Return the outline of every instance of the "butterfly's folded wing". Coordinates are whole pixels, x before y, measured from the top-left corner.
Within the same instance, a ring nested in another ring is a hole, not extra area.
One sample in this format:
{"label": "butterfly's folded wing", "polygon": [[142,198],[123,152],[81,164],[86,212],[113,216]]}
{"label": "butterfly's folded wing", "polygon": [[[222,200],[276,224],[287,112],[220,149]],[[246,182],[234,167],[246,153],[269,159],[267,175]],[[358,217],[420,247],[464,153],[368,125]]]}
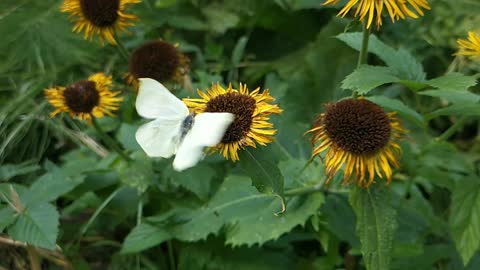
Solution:
{"label": "butterfly's folded wing", "polygon": [[157,119],[143,125],[138,129],[135,135],[137,141],[146,154],[151,157],[160,157],[167,158],[173,155],[178,147],[180,127],[182,122],[177,120]]}
{"label": "butterfly's folded wing", "polygon": [[203,113],[196,115],[192,129],[187,134],[181,143],[173,163],[174,170],[181,171],[194,166],[204,157],[204,153],[203,148],[208,146],[213,147],[219,143],[229,126],[234,121],[234,115],[230,113]]}
{"label": "butterfly's folded wing", "polygon": [[169,91],[160,83],[155,80],[148,78],[140,78],[139,90],[136,101],[136,108],[139,115],[145,118],[152,119],[156,119],[160,118],[165,119],[175,119],[181,122],[189,113],[187,106],[179,99]]}

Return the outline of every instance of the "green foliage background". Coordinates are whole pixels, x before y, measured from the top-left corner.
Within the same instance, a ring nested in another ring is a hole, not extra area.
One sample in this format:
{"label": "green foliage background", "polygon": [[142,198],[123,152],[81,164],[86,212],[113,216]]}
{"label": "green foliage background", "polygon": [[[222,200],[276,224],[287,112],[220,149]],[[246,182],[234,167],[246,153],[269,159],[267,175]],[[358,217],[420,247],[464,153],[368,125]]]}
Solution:
{"label": "green foliage background", "polygon": [[[284,112],[272,120],[279,132],[274,143],[242,154],[240,163],[227,162],[217,155],[209,156],[196,167],[181,173],[173,171],[170,160],[148,159],[134,140],[134,133],[142,122],[134,108],[135,94],[123,79],[128,64],[113,46],[83,40],[82,35],[72,33],[67,15],[59,12],[60,0],[0,1],[0,172],[0,239],[0,266],[9,269],[29,264],[27,247],[7,241],[13,239],[35,247],[46,269],[174,269],[480,269],[480,217],[479,62],[451,55],[456,51],[456,41],[480,25],[480,2],[469,0],[430,0],[432,9],[423,18],[390,23],[385,17],[384,24],[370,39],[368,65],[355,69],[361,41],[360,25],[335,16],[339,9],[322,6],[320,0],[241,0],[218,1],[196,0],[146,0],[128,10],[140,18],[129,34],[121,34],[120,39],[129,52],[149,40],[161,38],[179,47],[191,60],[192,89],[206,89],[213,83],[246,83],[251,88],[268,88]],[[409,139],[402,142],[403,158],[389,187],[381,180],[368,190],[340,185],[341,179],[333,179],[330,185],[323,187],[323,164],[318,160],[302,171],[310,156],[311,146],[303,134],[326,103],[351,95],[353,89],[390,111],[397,111],[405,127],[410,130]],[[99,71],[114,75],[115,88],[123,91],[124,101],[117,118],[100,118],[101,126],[117,140],[135,161],[128,164],[104,147],[92,126],[66,117],[49,118],[50,107],[43,96],[43,89],[56,85],[67,85]],[[196,96],[193,91],[171,83],[170,87],[179,97]],[[283,199],[286,204],[286,212],[277,216]]]}

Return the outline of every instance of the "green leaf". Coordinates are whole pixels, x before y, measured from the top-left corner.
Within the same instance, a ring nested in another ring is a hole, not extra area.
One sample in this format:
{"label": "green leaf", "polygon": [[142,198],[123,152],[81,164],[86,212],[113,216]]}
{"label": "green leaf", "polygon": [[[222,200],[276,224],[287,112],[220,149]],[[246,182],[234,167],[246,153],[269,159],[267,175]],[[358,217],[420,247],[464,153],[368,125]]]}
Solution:
{"label": "green leaf", "polygon": [[280,197],[282,206],[282,213],[284,210],[284,204],[285,204],[283,196],[284,186],[284,178],[281,172],[276,165],[268,156],[264,151],[257,151],[246,149],[241,151],[239,157],[241,166],[250,177],[254,186],[262,193],[275,193]]}
{"label": "green leaf", "polygon": [[390,205],[390,189],[386,186],[377,184],[366,189],[357,187],[352,190],[350,196],[350,202],[357,217],[356,231],[361,243],[361,250],[367,270],[388,270],[390,266],[394,238],[397,227],[397,222],[396,218],[397,214],[396,210]]}
{"label": "green leaf", "polygon": [[7,181],[16,176],[21,175],[27,174],[39,170],[41,167],[37,164],[36,164],[31,161],[29,161],[19,164],[3,164],[0,168],[0,181]]}
{"label": "green leaf", "polygon": [[117,140],[121,143],[124,148],[130,151],[140,151],[141,149],[135,138],[135,134],[138,128],[138,126],[122,123],[122,124],[116,136]]}
{"label": "green leaf", "polygon": [[[420,62],[419,62],[407,51],[403,49],[396,50],[383,43],[374,35],[370,35],[368,51],[376,55],[387,64],[386,65],[392,68],[396,71],[395,74],[402,80],[422,81],[425,79],[426,75]],[[338,39],[343,41],[349,46],[359,51],[362,43],[362,32],[357,32],[355,33],[343,33],[337,36]]]}
{"label": "green leaf", "polygon": [[480,247],[480,184],[477,177],[473,177],[469,178],[466,178],[457,183],[455,190],[453,192],[451,209],[450,214],[450,223],[452,235],[456,245],[457,249],[461,256],[465,266],[469,262],[472,257]]}
{"label": "green leaf", "polygon": [[[278,211],[278,199],[277,195],[259,193],[255,188],[251,186],[251,182],[247,177],[229,176],[225,180],[211,200],[201,207],[194,210],[185,209],[170,217],[165,222],[165,215],[147,218],[153,223],[158,223],[177,239],[190,242],[205,239],[211,234],[217,234],[223,227],[227,236],[226,241],[234,245],[252,244],[262,244],[269,240],[273,240],[288,232],[298,225],[304,224],[307,219],[315,213],[324,201],[323,195],[319,193],[304,197],[295,197],[288,201],[287,210],[283,215],[275,216],[274,212]],[[255,228],[254,233],[251,228]]]}
{"label": "green leaf", "polygon": [[366,94],[370,91],[377,87],[387,83],[398,82],[400,79],[395,75],[395,71],[388,67],[362,65],[352,73],[346,77],[342,84],[342,89],[349,89],[357,92],[362,95]]}
{"label": "green leaf", "polygon": [[159,244],[172,238],[172,237],[168,232],[161,228],[145,223],[136,226],[127,236],[123,243],[121,252],[122,254],[129,253],[135,253],[155,246]]}
{"label": "green leaf", "polygon": [[160,8],[167,8],[172,6],[176,4],[177,2],[177,0],[157,0],[155,3],[155,7]]}
{"label": "green leaf", "polygon": [[475,103],[477,104],[454,104],[450,106],[434,111],[426,115],[425,118],[428,120],[444,115],[448,115],[469,116],[480,116],[480,104]]}
{"label": "green leaf", "polygon": [[123,161],[118,164],[116,168],[118,172],[119,176],[121,182],[142,192],[146,191],[152,182],[154,177],[152,165],[152,159],[147,156],[143,151],[139,151],[132,154],[133,160],[132,162],[127,162]]}
{"label": "green leaf", "polygon": [[476,78],[473,76],[467,76],[460,73],[449,73],[449,74],[427,81],[427,83],[433,87],[449,91],[461,91],[466,90],[470,87],[476,85]]}
{"label": "green leaf", "polygon": [[14,240],[26,242],[33,245],[53,250],[56,246],[56,241],[58,233],[59,215],[55,207],[47,203],[40,203],[29,207],[19,215],[15,223],[9,227],[8,232],[9,234]]}
{"label": "green leaf", "polygon": [[403,103],[399,100],[395,99],[391,99],[387,97],[383,96],[373,96],[365,98],[389,110],[396,112],[403,117],[411,121],[420,127],[425,128],[426,123],[422,115],[417,112]]}
{"label": "green leaf", "polygon": [[11,207],[5,207],[1,209],[0,210],[0,233],[7,227],[11,225],[15,220],[16,219],[15,212]]}
{"label": "green leaf", "polygon": [[190,169],[186,170],[182,172],[177,172],[173,170],[165,170],[165,178],[171,178],[172,183],[177,184],[192,192],[196,195],[203,200],[207,200],[210,193],[211,185],[213,179],[216,175],[216,171],[206,164],[202,163]]}
{"label": "green leaf", "polygon": [[63,174],[61,170],[57,168],[53,171],[45,174],[35,181],[30,187],[27,195],[24,202],[27,205],[32,205],[36,204],[40,202],[49,202],[55,200],[62,195],[72,190],[77,186],[83,182],[84,178],[83,176],[71,177],[67,177]]}

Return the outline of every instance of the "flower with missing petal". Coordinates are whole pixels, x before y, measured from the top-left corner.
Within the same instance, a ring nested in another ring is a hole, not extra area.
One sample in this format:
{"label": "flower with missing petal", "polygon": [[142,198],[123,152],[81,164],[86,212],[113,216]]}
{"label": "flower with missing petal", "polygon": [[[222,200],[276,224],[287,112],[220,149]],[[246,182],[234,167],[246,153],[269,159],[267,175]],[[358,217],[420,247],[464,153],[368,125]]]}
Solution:
{"label": "flower with missing petal", "polygon": [[392,167],[399,167],[398,158],[401,151],[398,142],[406,132],[401,126],[394,113],[385,113],[381,107],[374,103],[364,99],[347,99],[335,103],[327,104],[325,113],[320,114],[315,123],[313,128],[306,133],[313,133],[311,140],[315,147],[312,154],[312,158],[326,152],[322,159],[325,165],[326,182],[328,183],[335,174],[340,171],[344,164],[344,183],[348,183],[351,178],[360,186],[367,187],[373,183],[376,174],[379,178],[386,178],[388,184],[392,178]]}
{"label": "flower with missing petal", "polygon": [[81,80],[69,85],[66,87],[56,87],[45,89],[45,95],[50,103],[56,110],[51,113],[51,117],[63,112],[69,113],[72,117],[76,117],[82,120],[90,121],[92,117],[100,118],[106,115],[113,116],[112,111],[117,111],[123,98],[118,96],[120,92],[111,90],[112,82],[112,77],[101,73],[96,73],[88,78],[88,80]]}
{"label": "flower with missing petal", "polygon": [[126,77],[129,84],[134,86],[135,89],[138,89],[138,78],[151,78],[159,82],[164,83],[170,81],[174,81],[178,83],[182,82],[185,74],[188,72],[189,66],[189,59],[183,54],[178,51],[176,46],[160,40],[147,42],[135,50],[130,57],[128,67],[129,71]]}
{"label": "flower with missing petal", "polygon": [[205,92],[197,91],[201,98],[194,99],[190,98],[182,99],[189,108],[191,112],[197,113],[208,112],[228,112],[234,114],[235,118],[234,122],[230,125],[222,139],[221,143],[214,147],[212,152],[220,152],[227,159],[231,158],[234,161],[239,160],[238,151],[248,146],[256,148],[256,144],[265,145],[273,141],[273,137],[276,133],[272,123],[268,122],[271,114],[278,114],[283,111],[277,105],[271,104],[275,99],[270,95],[268,89],[261,92],[259,87],[250,93],[246,85],[240,84],[240,90],[233,89],[231,85],[226,89],[222,88],[218,83]]}
{"label": "flower with missing petal", "polygon": [[126,27],[135,25],[130,21],[138,19],[135,15],[124,13],[128,5],[133,4],[140,3],[142,0],[65,0],[61,7],[61,11],[70,13],[71,20],[76,23],[72,31],[78,33],[84,31],[84,38],[90,40],[95,34],[99,36],[102,43],[105,40],[114,45],[117,43],[115,37],[116,31],[126,31]]}
{"label": "flower with missing petal", "polygon": [[[393,23],[394,22],[400,19],[406,19],[406,17],[417,18],[424,15],[423,9],[430,10],[430,7],[427,0],[349,0],[337,15],[344,17],[355,7],[354,17],[363,22],[366,17],[367,19],[366,27],[370,28],[375,16],[375,23],[378,29],[382,24],[382,13],[385,8]],[[340,0],[326,0],[322,5],[336,5]]]}
{"label": "flower with missing petal", "polygon": [[460,48],[456,55],[462,55],[476,57],[480,57],[480,36],[474,32],[469,32],[468,35],[468,40],[462,39],[458,39],[457,42]]}

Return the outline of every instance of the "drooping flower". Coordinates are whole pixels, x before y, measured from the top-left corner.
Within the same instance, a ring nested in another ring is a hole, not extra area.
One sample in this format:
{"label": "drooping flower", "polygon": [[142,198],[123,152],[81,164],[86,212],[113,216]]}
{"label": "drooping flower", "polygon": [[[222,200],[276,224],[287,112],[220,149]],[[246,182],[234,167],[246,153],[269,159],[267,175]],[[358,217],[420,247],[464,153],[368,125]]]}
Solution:
{"label": "drooping flower", "polygon": [[256,148],[256,144],[265,145],[273,141],[277,130],[273,128],[273,124],[269,120],[270,114],[278,114],[283,111],[275,104],[271,104],[275,99],[270,95],[268,89],[261,92],[259,87],[250,93],[246,85],[240,84],[240,90],[235,89],[230,85],[225,89],[217,83],[205,92],[197,91],[201,98],[187,98],[183,100],[189,108],[191,112],[197,113],[208,112],[228,112],[234,114],[235,118],[234,122],[230,125],[222,139],[221,143],[212,149],[212,152],[220,152],[226,159],[239,160],[238,151],[248,146]]}
{"label": "drooping flower", "polygon": [[176,46],[160,40],[147,42],[135,50],[130,57],[129,62],[129,71],[127,75],[127,80],[129,84],[134,86],[135,89],[138,89],[138,78],[151,78],[162,83],[168,82],[169,81],[182,82],[184,75],[188,72],[189,60],[186,56],[177,50]]}
{"label": "drooping flower", "polygon": [[118,110],[123,97],[119,97],[120,91],[111,91],[112,83],[112,77],[101,73],[96,73],[88,78],[87,80],[81,80],[64,87],[59,86],[47,89],[44,91],[49,103],[56,109],[51,113],[51,117],[63,112],[69,113],[72,117],[76,117],[82,120],[90,121],[92,117],[100,118],[106,115],[113,116],[112,112]]}
{"label": "drooping flower", "polygon": [[480,35],[474,32],[469,32],[468,34],[468,38],[467,40],[463,39],[458,39],[457,42],[459,46],[459,51],[455,54],[459,55],[462,55],[476,57],[480,57]]}
{"label": "drooping flower", "polygon": [[115,37],[116,31],[126,31],[126,27],[135,25],[131,22],[138,18],[134,15],[125,13],[127,6],[133,4],[140,3],[142,0],[65,0],[61,7],[61,11],[70,13],[70,16],[75,25],[72,31],[79,33],[84,31],[84,38],[90,40],[94,35],[98,35],[103,44],[104,40],[105,40],[112,44],[117,44]]}
{"label": "drooping flower", "polygon": [[[367,19],[366,27],[370,28],[375,16],[375,23],[378,29],[382,24],[382,13],[385,8],[393,23],[394,22],[401,19],[406,19],[406,17],[417,18],[424,15],[423,9],[430,10],[430,7],[427,0],[349,0],[337,15],[344,17],[355,7],[354,17],[363,22],[366,17]],[[322,5],[336,5],[340,0],[326,0]]]}
{"label": "drooping flower", "polygon": [[401,151],[398,142],[406,132],[401,126],[394,113],[385,113],[381,107],[374,103],[364,99],[348,99],[333,103],[327,104],[325,113],[320,114],[315,123],[313,128],[306,133],[313,133],[311,141],[315,146],[312,154],[312,158],[326,152],[323,158],[328,183],[336,173],[340,171],[343,165],[344,183],[348,183],[352,177],[358,185],[366,187],[374,183],[375,174],[380,178],[386,178],[388,184],[392,178],[392,167],[399,168],[398,158]]}

